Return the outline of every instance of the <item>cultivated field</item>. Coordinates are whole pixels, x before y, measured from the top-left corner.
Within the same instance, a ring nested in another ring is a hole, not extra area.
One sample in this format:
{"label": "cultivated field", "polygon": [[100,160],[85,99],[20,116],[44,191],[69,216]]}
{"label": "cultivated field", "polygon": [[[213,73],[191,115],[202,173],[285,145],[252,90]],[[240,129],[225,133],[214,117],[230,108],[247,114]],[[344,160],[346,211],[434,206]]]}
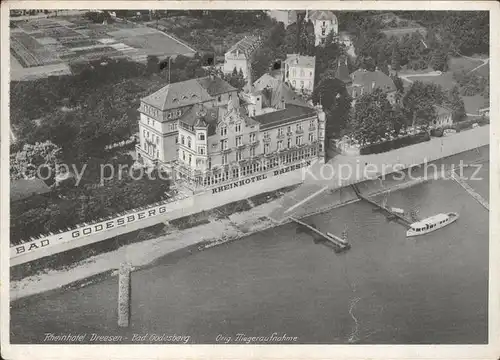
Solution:
{"label": "cultivated field", "polygon": [[[194,55],[195,50],[170,36],[155,29],[123,21],[117,21],[110,24],[96,24],[80,15],[68,17],[42,18],[20,21],[11,20],[11,54],[24,70],[51,65],[68,65],[74,62],[84,62],[106,56],[114,58],[119,57],[126,57],[139,62],[146,62],[147,55],[168,56],[181,54],[189,56]],[[43,69],[39,68],[37,73],[43,74]]]}

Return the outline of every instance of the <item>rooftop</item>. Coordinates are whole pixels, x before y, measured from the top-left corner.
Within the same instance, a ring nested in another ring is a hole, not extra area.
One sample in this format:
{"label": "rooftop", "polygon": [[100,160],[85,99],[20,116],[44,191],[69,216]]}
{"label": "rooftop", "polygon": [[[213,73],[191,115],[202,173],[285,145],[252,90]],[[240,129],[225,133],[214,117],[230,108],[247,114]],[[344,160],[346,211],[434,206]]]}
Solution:
{"label": "rooftop", "polygon": [[260,129],[264,130],[268,128],[285,124],[291,122],[316,116],[316,112],[314,108],[300,106],[292,104],[288,104],[285,109],[275,111],[260,115],[254,117],[255,120],[261,124]]}
{"label": "rooftop", "polygon": [[252,52],[256,49],[257,49],[260,44],[260,40],[259,37],[255,36],[246,36],[241,40],[239,41],[230,48],[226,53],[232,53],[238,51],[245,53],[248,52]]}
{"label": "rooftop", "polygon": [[297,65],[301,67],[314,68],[315,66],[315,57],[313,56],[306,56],[298,54],[287,54],[287,59],[283,61],[285,63],[291,65]]}
{"label": "rooftop", "polygon": [[373,89],[373,85],[375,85],[375,88],[379,88],[386,92],[397,91],[393,81],[389,76],[378,70],[370,71],[359,69],[351,74],[352,84],[353,86],[362,87],[364,88],[366,92],[371,92]]}
{"label": "rooftop", "polygon": [[436,111],[437,115],[438,116],[442,115],[446,115],[452,113],[453,111],[447,107],[439,105],[435,105],[433,106]]}
{"label": "rooftop", "polygon": [[223,80],[215,76],[212,77],[208,76],[203,78],[191,79],[186,81],[169,84],[152,94],[143,98],[143,102],[156,108],[163,111],[212,100],[213,97],[220,94],[238,90]]}
{"label": "rooftop", "polygon": [[333,12],[325,10],[313,10],[315,11],[310,11],[308,14],[308,18],[311,20],[336,20],[336,17],[333,13]]}
{"label": "rooftop", "polygon": [[347,64],[347,57],[343,57],[345,58],[343,59],[339,58],[337,69],[335,74],[336,78],[340,80],[345,83],[351,83],[351,78],[349,75],[349,70]]}
{"label": "rooftop", "polygon": [[36,178],[32,179],[20,179],[11,181],[10,186],[10,197],[12,202],[20,201],[35,195],[42,195],[51,192],[50,188],[43,180]]}
{"label": "rooftop", "polygon": [[286,104],[292,104],[305,107],[310,107],[304,99],[297,94],[280,79],[275,78],[269,74],[265,74],[254,83],[254,91],[262,91],[264,99],[263,104],[269,107],[279,107],[283,99]]}

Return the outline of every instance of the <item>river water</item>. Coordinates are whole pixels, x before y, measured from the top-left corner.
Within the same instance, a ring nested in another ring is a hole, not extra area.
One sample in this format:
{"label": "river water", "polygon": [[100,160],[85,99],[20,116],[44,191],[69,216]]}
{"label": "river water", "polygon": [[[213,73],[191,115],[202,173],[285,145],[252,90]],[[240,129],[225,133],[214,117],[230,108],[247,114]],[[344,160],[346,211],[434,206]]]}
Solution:
{"label": "river water", "polygon": [[[133,334],[147,335],[146,343],[151,334],[189,336],[189,343],[217,343],[231,337],[233,343],[241,343],[236,334],[261,337],[272,335],[298,338],[291,343],[368,344],[419,344],[488,343],[488,212],[453,180],[434,180],[387,195],[388,204],[408,210],[418,208],[421,218],[441,212],[455,211],[460,213],[460,219],[452,225],[422,237],[406,238],[404,226],[389,221],[367,203],[358,202],[304,219],[322,230],[339,234],[347,226],[351,250],[338,255],[324,245],[315,244],[310,235],[299,231],[293,223],[254,234],[244,239],[185,256],[166,256],[153,267],[133,273],[132,286],[131,327],[125,330],[116,327],[117,277],[74,291],[57,291],[14,302],[11,306],[11,343],[43,342],[45,333],[72,334],[95,333],[102,335],[122,335],[124,343],[131,343]],[[476,176],[483,180],[470,180],[469,184],[488,200],[489,165],[484,165]],[[469,178],[475,170],[467,168],[463,174]]]}

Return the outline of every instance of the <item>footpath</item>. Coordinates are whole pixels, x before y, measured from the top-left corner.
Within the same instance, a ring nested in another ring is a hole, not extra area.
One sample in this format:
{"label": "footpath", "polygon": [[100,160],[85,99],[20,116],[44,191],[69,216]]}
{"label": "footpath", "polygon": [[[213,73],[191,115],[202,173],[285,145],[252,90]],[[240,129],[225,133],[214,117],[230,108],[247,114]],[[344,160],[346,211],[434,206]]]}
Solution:
{"label": "footpath", "polygon": [[[333,176],[326,176],[325,164],[315,163],[309,169],[284,175],[254,184],[247,188],[232,189],[217,196],[212,196],[212,201],[224,202],[226,197],[248,198],[257,191],[275,190],[277,181],[284,187],[303,181],[302,185],[277,200],[254,207],[250,210],[234,214],[223,220],[214,220],[207,224],[183,230],[176,230],[166,235],[153,239],[124,246],[114,251],[101,254],[80,262],[68,269],[51,271],[10,282],[11,301],[13,300],[63,287],[118,268],[120,264],[125,261],[138,268],[152,264],[156,260],[170,253],[192,246],[208,247],[239,238],[288,222],[288,217],[293,216],[298,218],[325,211],[357,201],[357,197],[348,185],[366,180],[365,173],[376,175],[374,171],[390,164],[402,164],[407,167],[442,158],[484,146],[489,144],[489,125],[446,137],[433,139],[427,142],[381,154],[349,157],[339,155],[326,164],[327,169],[346,169],[358,166],[361,171],[355,172],[348,178],[344,172]],[[391,190],[408,187],[426,180],[424,178],[416,181],[409,181],[391,186]],[[206,207],[208,199],[195,199],[196,206]],[[390,189],[381,189],[369,195],[387,191]]]}

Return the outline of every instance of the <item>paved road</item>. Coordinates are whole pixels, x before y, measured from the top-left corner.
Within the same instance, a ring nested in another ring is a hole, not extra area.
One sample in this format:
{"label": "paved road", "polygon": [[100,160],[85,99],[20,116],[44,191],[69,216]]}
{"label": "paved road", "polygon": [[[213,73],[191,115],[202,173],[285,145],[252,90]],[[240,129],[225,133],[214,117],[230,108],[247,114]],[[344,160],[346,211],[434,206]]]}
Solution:
{"label": "paved road", "polygon": [[304,183],[297,189],[285,195],[276,208],[269,217],[278,223],[290,216],[300,216],[303,205],[315,198],[319,198],[336,189],[367,179],[376,177],[379,173],[388,173],[398,164],[395,170],[401,169],[401,166],[408,167],[412,165],[420,164],[456,154],[489,144],[489,125],[454,134],[448,137],[434,138],[427,142],[414,145],[379,154],[352,156],[338,155],[332,159],[325,165],[318,163],[313,164],[307,172],[303,172]]}
{"label": "paved road", "polygon": [[442,74],[442,72],[437,71],[433,71],[431,72],[420,74],[412,74],[404,75],[398,74],[399,77],[405,80],[411,84],[412,82],[413,84],[413,80],[410,80],[409,77],[417,77],[436,76],[441,76]]}

